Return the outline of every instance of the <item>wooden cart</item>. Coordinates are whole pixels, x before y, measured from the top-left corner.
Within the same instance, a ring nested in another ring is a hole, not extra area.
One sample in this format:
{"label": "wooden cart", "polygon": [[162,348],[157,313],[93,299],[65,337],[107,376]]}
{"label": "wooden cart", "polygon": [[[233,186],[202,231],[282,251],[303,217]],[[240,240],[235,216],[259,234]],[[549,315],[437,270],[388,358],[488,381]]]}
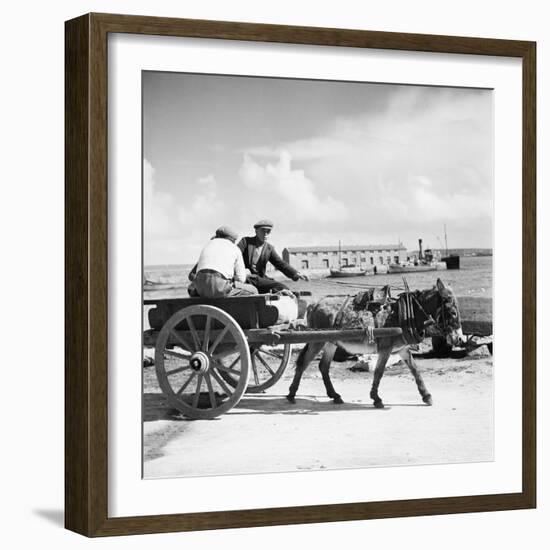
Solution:
{"label": "wooden cart", "polygon": [[[211,419],[228,411],[238,403],[244,394],[261,392],[275,384],[281,377],[289,362],[292,345],[312,342],[361,339],[366,337],[365,330],[314,330],[298,326],[276,324],[279,312],[273,303],[280,298],[276,295],[256,295],[243,297],[231,297],[215,299],[193,298],[146,299],[143,304],[155,306],[149,310],[149,323],[151,328],[144,333],[144,346],[155,347],[155,366],[159,385],[171,405],[192,419]],[[374,338],[401,334],[401,328],[383,328],[374,330]]]}

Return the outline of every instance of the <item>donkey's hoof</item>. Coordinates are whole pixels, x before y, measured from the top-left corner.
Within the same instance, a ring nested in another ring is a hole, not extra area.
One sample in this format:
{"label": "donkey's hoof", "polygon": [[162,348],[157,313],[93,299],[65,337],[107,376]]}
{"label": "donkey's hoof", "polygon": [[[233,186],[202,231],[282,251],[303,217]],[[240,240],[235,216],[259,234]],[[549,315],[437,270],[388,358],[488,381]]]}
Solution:
{"label": "donkey's hoof", "polygon": [[286,398],[289,403],[294,404],[296,403],[295,398],[295,397],[291,395],[287,395]]}
{"label": "donkey's hoof", "polygon": [[333,403],[339,405],[344,403],[343,399],[339,395],[333,398]]}
{"label": "donkey's hoof", "polygon": [[429,406],[431,406],[433,403],[432,397],[429,393],[428,395],[426,395],[422,398],[424,403]]}
{"label": "donkey's hoof", "polygon": [[380,399],[376,399],[378,400],[374,400],[374,407],[380,409],[384,408],[384,405],[382,400]]}

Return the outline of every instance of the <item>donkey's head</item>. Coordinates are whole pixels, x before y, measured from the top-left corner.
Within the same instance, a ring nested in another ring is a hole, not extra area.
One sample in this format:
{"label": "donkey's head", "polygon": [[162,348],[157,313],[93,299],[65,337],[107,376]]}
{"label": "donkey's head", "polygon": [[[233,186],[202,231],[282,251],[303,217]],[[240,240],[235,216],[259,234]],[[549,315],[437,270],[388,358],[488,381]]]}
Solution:
{"label": "donkey's head", "polygon": [[462,331],[460,314],[457,300],[451,288],[447,286],[438,277],[435,287],[424,295],[427,312],[433,317],[435,323],[427,327],[427,335],[444,337],[450,346],[458,345],[464,342],[464,337]]}

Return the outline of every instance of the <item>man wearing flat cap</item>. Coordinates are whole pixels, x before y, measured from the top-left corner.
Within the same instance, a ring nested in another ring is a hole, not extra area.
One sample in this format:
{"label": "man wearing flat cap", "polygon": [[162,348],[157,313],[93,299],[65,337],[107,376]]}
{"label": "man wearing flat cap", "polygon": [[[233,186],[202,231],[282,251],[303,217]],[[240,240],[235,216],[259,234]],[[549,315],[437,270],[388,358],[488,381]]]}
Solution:
{"label": "man wearing flat cap", "polygon": [[217,298],[227,296],[237,296],[257,294],[257,290],[254,286],[245,283],[246,279],[246,272],[241,252],[235,244],[238,236],[236,232],[227,226],[222,226],[217,229],[215,234],[201,252],[199,259],[189,275],[189,278],[192,282],[187,290],[191,296],[200,296],[208,298]]}
{"label": "man wearing flat cap", "polygon": [[274,247],[268,242],[270,234],[274,224],[270,219],[262,219],[254,224],[255,236],[243,237],[237,245],[241,252],[248,274],[246,282],[256,287],[259,293],[262,294],[279,291],[289,287],[266,276],[266,267],[268,262],[270,263],[289,278],[295,281],[300,279],[308,281],[308,278],[283,260],[276,251]]}

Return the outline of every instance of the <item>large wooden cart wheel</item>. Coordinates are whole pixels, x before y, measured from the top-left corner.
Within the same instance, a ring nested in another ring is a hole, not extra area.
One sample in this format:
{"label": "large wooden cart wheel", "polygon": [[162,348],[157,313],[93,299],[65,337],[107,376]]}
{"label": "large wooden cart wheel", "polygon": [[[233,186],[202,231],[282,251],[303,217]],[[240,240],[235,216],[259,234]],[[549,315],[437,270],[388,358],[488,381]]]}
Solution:
{"label": "large wooden cart wheel", "polygon": [[[155,351],[155,363],[158,382],[171,405],[192,419],[211,419],[226,412],[239,402],[247,387],[251,360],[248,343],[242,329],[230,315],[217,307],[206,305],[193,305],[174,313],[163,326],[158,336]],[[235,384],[228,384],[225,380],[229,376]]]}
{"label": "large wooden cart wheel", "polygon": [[[251,361],[250,378],[246,392],[247,394],[259,393],[274,385],[282,376],[287,366],[291,356],[292,347],[291,343],[277,346],[255,345],[250,347]],[[222,375],[225,381],[234,388],[239,380],[230,373],[223,372]]]}

